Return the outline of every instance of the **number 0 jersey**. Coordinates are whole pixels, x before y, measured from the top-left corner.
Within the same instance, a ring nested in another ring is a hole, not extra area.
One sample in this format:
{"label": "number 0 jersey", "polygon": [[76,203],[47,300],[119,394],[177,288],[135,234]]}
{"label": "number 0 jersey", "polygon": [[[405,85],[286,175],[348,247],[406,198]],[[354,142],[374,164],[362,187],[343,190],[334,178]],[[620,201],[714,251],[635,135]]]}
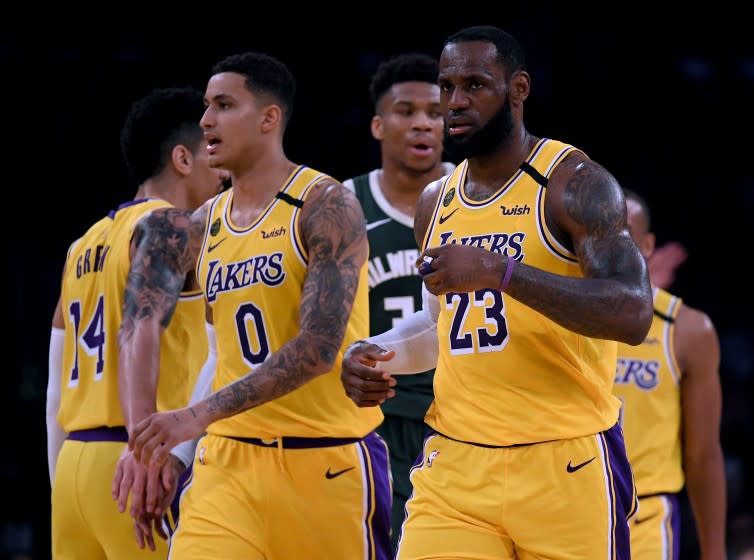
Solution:
{"label": "number 0 jersey", "polygon": [[[543,315],[495,289],[486,289],[471,293],[451,293],[440,296],[440,314],[438,322],[439,356],[434,379],[435,399],[428,412],[427,423],[445,436],[463,441],[498,446],[504,446],[580,437],[609,429],[618,419],[619,401],[611,394],[616,358],[616,342],[586,337],[560,326]],[[443,184],[424,242],[425,247],[456,243],[474,245],[551,273],[571,277],[583,277],[576,255],[561,245],[546,227],[544,215],[547,179],[558,164],[575,148],[557,141],[542,139],[536,144],[524,165],[488,199],[474,202],[464,194],[468,162],[463,161]]]}
{"label": "number 0 jersey", "polygon": [[[300,165],[288,179],[280,192],[249,227],[238,227],[231,219],[234,189],[229,189],[213,200],[210,207],[203,245],[197,268],[197,276],[211,309],[217,340],[217,363],[213,386],[214,391],[236,381],[252,371],[299,333],[299,320],[302,291],[307,272],[308,256],[302,240],[299,224],[300,211],[312,186],[327,176]],[[340,365],[345,348],[353,342],[368,336],[368,300],[367,267],[365,263],[362,269],[358,288],[342,346],[333,369],[280,398],[210,425],[207,432],[223,436],[269,438],[284,436],[305,437],[364,437],[383,420],[380,408],[358,408],[345,394],[340,379]]]}
{"label": "number 0 jersey", "polygon": [[[86,290],[79,288],[79,294],[87,290],[91,301],[83,306],[83,295],[76,295],[82,303],[77,325],[71,312],[72,291],[63,286],[63,302],[66,315],[66,344],[64,356],[61,400],[58,421],[67,432],[104,426],[115,427],[124,425],[118,390],[118,333],[122,319],[125,287],[130,266],[129,248],[134,226],[140,218],[153,209],[170,206],[166,201],[157,199],[137,199],[121,205],[107,220],[107,227],[88,248],[91,230],[73,248],[66,267],[67,277],[75,272],[74,260],[85,264],[94,280]],[[193,387],[189,387],[207,356],[204,305],[199,293],[182,293],[170,323],[161,336],[160,373],[157,389],[157,408],[161,411],[186,406]],[[72,366],[72,356],[79,356],[79,370],[75,381]],[[74,345],[68,339],[70,326],[79,344]]]}
{"label": "number 0 jersey", "polygon": [[618,358],[614,392],[622,402],[621,418],[628,456],[633,467],[637,489],[640,496],[662,493],[674,493],[680,491],[684,483],[682,464],[681,431],[681,372],[676,360],[673,344],[675,326],[674,322],[683,301],[660,288],[654,288],[654,305],[655,313],[651,327],[643,343],[637,347],[618,343]]}

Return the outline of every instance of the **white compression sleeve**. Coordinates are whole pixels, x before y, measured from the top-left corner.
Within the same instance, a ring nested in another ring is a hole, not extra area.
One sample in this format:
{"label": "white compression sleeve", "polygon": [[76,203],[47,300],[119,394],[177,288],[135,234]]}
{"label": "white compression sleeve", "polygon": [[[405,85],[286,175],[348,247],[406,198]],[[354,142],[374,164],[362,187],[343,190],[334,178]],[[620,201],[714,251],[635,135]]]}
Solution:
{"label": "white compression sleeve", "polygon": [[[215,331],[212,324],[205,323],[208,340],[208,356],[197,378],[189,404],[191,405],[202,400],[210,394],[217,360],[216,341]],[[184,465],[188,466],[192,464],[198,440],[198,438],[179,443],[170,452],[180,459]]]}
{"label": "white compression sleeve", "polygon": [[421,310],[408,317],[386,332],[365,339],[387,350],[395,350],[395,357],[391,360],[379,363],[379,368],[389,373],[397,375],[421,373],[435,367],[438,357],[437,319],[439,315],[439,299],[428,291],[423,284],[422,291],[423,306]]}
{"label": "white compression sleeve", "polygon": [[61,396],[61,381],[63,352],[64,348],[65,330],[53,327],[51,333],[48,362],[48,382],[46,398],[46,415],[48,462],[48,468],[51,485],[54,478],[56,464],[59,452],[67,435],[57,420]]}

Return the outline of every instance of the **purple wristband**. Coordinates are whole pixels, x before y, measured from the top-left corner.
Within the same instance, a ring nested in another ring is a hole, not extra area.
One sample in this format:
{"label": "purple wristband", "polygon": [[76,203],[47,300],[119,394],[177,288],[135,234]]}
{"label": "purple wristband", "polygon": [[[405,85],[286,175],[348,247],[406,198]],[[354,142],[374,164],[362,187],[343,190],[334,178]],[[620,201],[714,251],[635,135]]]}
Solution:
{"label": "purple wristband", "polygon": [[506,268],[502,282],[500,286],[499,291],[503,293],[509,284],[515,264],[516,260],[507,256],[507,263]]}

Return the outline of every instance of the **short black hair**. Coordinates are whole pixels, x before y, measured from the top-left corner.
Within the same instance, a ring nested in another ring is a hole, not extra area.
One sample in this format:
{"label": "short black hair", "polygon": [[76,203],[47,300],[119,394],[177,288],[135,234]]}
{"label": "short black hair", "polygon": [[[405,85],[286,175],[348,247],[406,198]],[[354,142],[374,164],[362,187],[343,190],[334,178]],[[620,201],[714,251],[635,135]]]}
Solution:
{"label": "short black hair", "polygon": [[155,89],[142,98],[133,103],[126,118],[120,134],[121,151],[128,171],[137,184],[141,184],[148,179],[160,173],[169,161],[171,152],[176,145],[184,145],[193,153],[200,149],[203,132],[199,124],[205,110],[202,93],[193,87],[169,87]]}
{"label": "short black hair", "polygon": [[647,201],[640,195],[635,191],[628,188],[623,188],[624,195],[626,200],[632,200],[638,204],[645,218],[647,229],[647,231],[651,231],[651,213]]}
{"label": "short black hair", "polygon": [[406,53],[391,58],[381,63],[371,78],[369,89],[370,99],[376,107],[383,95],[396,83],[413,82],[425,82],[437,84],[438,72],[438,61],[427,54],[417,53]]}
{"label": "short black hair", "polygon": [[506,72],[507,77],[512,76],[516,71],[526,71],[526,58],[524,49],[517,39],[508,33],[497,27],[493,26],[471,26],[463,29],[453,34],[446,39],[444,45],[463,42],[478,41],[488,42],[495,45],[498,53],[498,60]]}
{"label": "short black hair", "polygon": [[247,89],[254,94],[269,95],[282,109],[284,126],[288,123],[292,114],[296,90],[296,81],[288,67],[281,61],[271,56],[256,52],[249,52],[229,56],[216,64],[212,69],[212,75],[227,72],[237,73],[244,76]]}

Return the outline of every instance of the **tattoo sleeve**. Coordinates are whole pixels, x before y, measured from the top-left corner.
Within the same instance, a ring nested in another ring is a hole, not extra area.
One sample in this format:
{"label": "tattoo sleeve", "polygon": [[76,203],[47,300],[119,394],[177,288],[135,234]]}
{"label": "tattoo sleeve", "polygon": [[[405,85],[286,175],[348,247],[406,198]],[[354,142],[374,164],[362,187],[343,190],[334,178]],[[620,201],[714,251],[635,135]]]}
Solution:
{"label": "tattoo sleeve", "polygon": [[126,423],[129,428],[156,408],[156,388],[159,372],[161,333],[169,324],[188,273],[194,267],[203,236],[202,209],[198,210],[196,215],[174,208],[160,208],[144,216],[136,226],[130,245],[131,263],[125,289],[123,315],[118,336],[119,358],[119,394]]}
{"label": "tattoo sleeve", "polygon": [[550,214],[555,216],[556,226],[570,237],[584,275],[583,279],[552,274],[530,266],[522,265],[518,267],[507,293],[570,330],[592,337],[618,340],[633,344],[641,342],[649,327],[652,315],[651,293],[645,261],[628,232],[624,198],[619,185],[605,169],[591,161],[567,161],[563,163],[563,185],[548,185],[548,196],[562,197],[557,201],[549,201],[557,208]]}
{"label": "tattoo sleeve", "polygon": [[363,212],[355,195],[338,184],[325,181],[315,187],[304,206],[300,219],[301,230],[309,253],[308,273],[303,288],[299,314],[299,333],[285,344],[264,363],[241,379],[210,396],[207,405],[212,421],[230,416],[287,394],[319,375],[331,370],[341,347],[357,290],[361,270],[366,260],[368,248]]}

